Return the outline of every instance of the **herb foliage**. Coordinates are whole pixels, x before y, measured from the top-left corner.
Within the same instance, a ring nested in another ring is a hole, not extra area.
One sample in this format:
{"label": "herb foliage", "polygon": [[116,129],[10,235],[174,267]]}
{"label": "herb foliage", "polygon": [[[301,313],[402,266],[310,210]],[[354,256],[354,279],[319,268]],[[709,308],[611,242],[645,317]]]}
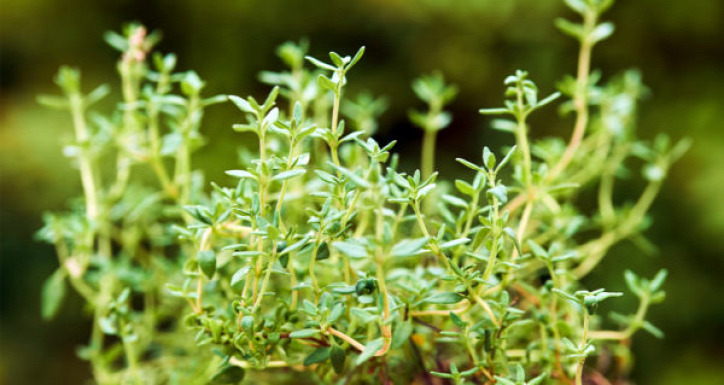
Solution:
{"label": "herb foliage", "polygon": [[[60,265],[43,286],[42,316],[51,319],[61,307],[68,284],[87,301],[93,320],[89,343],[77,352],[91,363],[97,383],[240,383],[248,372],[306,371],[314,382],[434,383],[433,377],[454,383],[547,384],[582,384],[586,377],[624,378],[631,368],[629,340],[641,329],[661,338],[664,334],[645,318],[649,306],[663,301],[664,269],[649,281],[626,270],[624,280],[641,305],[628,315],[597,311],[603,301],[623,294],[585,288],[581,280],[598,265],[613,245],[627,239],[643,245],[647,214],[672,164],[687,151],[689,141],[672,142],[662,134],[650,142],[635,137],[637,103],[645,90],[635,70],[603,82],[599,73],[590,71],[592,47],[613,33],[613,23],[599,21],[613,0],[565,0],[583,22],[557,20],[557,27],[580,42],[577,75],[563,77],[558,92],[541,94],[527,72],[521,70],[506,78],[503,107],[480,109],[481,114],[495,116],[492,127],[512,134],[511,147],[499,152],[484,148],[479,160],[456,159],[469,173],[468,178],[448,181],[434,171],[435,135],[453,119],[445,109],[458,92],[437,73],[414,81],[413,90],[427,106],[427,111],[410,111],[410,119],[425,132],[422,169],[409,174],[399,170],[393,143],[379,143],[372,137],[387,101],[367,94],[351,100],[344,92],[364,54],[364,46],[348,57],[331,51],[328,61],[306,56],[308,43],[285,43],[276,51],[289,70],[262,73],[261,80],[274,86],[264,100],[204,93],[204,82],[194,71],[176,72],[176,56],[151,53],[158,36],[133,23],[121,33],[108,33],[105,40],[122,54],[118,64],[122,93],[114,113],[102,116],[91,108],[111,91],[106,84],[84,94],[79,70],[63,67],[55,78],[64,95],[38,97],[41,103],[71,112],[76,139],[63,150],[79,169],[83,191],[82,204],[63,214],[47,214],[39,237],[55,245]],[[205,182],[202,173],[192,167],[191,154],[206,142],[201,130],[205,108],[229,101],[238,108],[240,121],[233,129],[258,143],[257,152],[241,151],[240,164],[226,171],[233,182]],[[528,115],[554,104],[576,117],[570,140],[551,138],[530,141]],[[646,185],[636,201],[619,205],[614,203],[615,180],[639,162]],[[615,367],[588,366],[602,351],[617,358]],[[595,191],[597,212],[585,212],[581,191]],[[101,172],[100,161],[111,157],[116,165],[113,176]],[[619,328],[604,329],[606,313]],[[143,176],[143,168],[154,175],[154,182]]]}

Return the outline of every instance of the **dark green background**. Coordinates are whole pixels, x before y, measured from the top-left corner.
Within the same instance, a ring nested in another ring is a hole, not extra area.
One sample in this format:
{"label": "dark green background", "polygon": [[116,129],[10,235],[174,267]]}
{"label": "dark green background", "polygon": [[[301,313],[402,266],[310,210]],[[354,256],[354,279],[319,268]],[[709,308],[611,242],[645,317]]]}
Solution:
{"label": "dark green background", "polygon": [[[364,44],[369,50],[350,76],[350,94],[363,89],[389,96],[391,103],[378,135],[382,142],[395,138],[408,170],[416,165],[421,133],[406,122],[407,109],[419,106],[408,85],[415,76],[438,69],[460,87],[460,94],[451,107],[455,115],[452,126],[439,134],[439,167],[449,174],[462,172],[452,160],[456,155],[476,160],[484,143],[495,149],[513,138],[488,129],[488,120],[475,112],[481,107],[500,106],[504,77],[519,68],[528,70],[544,94],[554,91],[556,81],[575,68],[576,44],[552,27],[555,16],[574,17],[558,0],[457,0],[259,1],[105,0],[4,0],[0,12],[1,57],[0,62],[0,221],[1,225],[0,384],[79,384],[89,377],[89,369],[73,355],[76,346],[86,341],[89,325],[78,297],[73,295],[54,322],[42,323],[39,316],[39,286],[57,265],[51,247],[32,241],[44,210],[63,210],[69,199],[81,192],[77,174],[61,154],[60,141],[70,136],[70,122],[64,114],[40,108],[34,101],[35,94],[55,92],[51,79],[61,63],[82,67],[86,91],[101,82],[115,81],[115,54],[101,39],[102,33],[134,19],[165,33],[159,50],[178,53],[181,69],[195,69],[208,83],[208,93],[263,95],[267,88],[256,81],[259,70],[282,68],[273,51],[278,44],[305,36],[312,41],[312,54],[324,58],[330,49],[349,54]],[[724,113],[724,1],[639,0],[619,2],[604,18],[616,22],[617,32],[595,50],[594,67],[602,70],[605,78],[631,67],[639,68],[652,92],[641,108],[640,137],[649,138],[662,131],[676,138],[690,136],[696,141],[691,151],[674,169],[652,211],[654,223],[647,233],[660,250],[653,258],[627,243],[617,246],[586,283],[593,289],[601,285],[613,290],[624,289],[622,271],[627,267],[648,276],[664,265],[670,270],[666,303],[652,309],[651,320],[668,334],[663,341],[642,333],[634,337],[637,366],[634,376],[638,384],[720,384],[724,374],[724,348],[720,334],[724,327],[724,293],[720,287],[724,270]],[[229,104],[210,109],[203,131],[212,142],[194,158],[211,179],[227,182],[222,171],[235,166],[235,145],[245,145],[229,129],[238,115]],[[553,108],[532,117],[532,136],[569,135],[571,118],[559,120]],[[618,197],[622,200],[636,195],[640,183],[623,181]],[[624,312],[636,305],[628,298],[606,306]]]}

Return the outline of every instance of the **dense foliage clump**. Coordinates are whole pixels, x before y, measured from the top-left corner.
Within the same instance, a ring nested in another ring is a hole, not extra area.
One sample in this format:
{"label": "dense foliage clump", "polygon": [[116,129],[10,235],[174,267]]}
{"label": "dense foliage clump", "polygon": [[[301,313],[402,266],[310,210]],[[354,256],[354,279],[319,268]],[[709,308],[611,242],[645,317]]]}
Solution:
{"label": "dense foliage clump", "polygon": [[[87,94],[81,92],[79,71],[62,67],[56,79],[65,96],[39,98],[42,103],[71,111],[76,139],[64,149],[80,170],[84,199],[70,214],[48,214],[40,236],[56,246],[60,266],[43,287],[43,316],[52,317],[61,305],[67,282],[86,300],[94,321],[89,344],[77,352],[91,363],[97,383],[238,383],[247,375],[269,381],[272,377],[300,381],[293,373],[306,371],[305,381],[331,383],[439,383],[562,384],[607,378],[625,379],[630,369],[629,339],[641,328],[661,337],[662,333],[645,319],[648,307],[663,300],[664,270],[649,281],[626,270],[625,281],[640,303],[637,310],[608,314],[618,328],[603,331],[604,318],[596,314],[601,301],[623,294],[587,289],[580,282],[619,240],[634,239],[641,244],[649,210],[671,164],[687,150],[687,141],[672,146],[663,135],[649,143],[635,138],[636,106],[644,90],[638,72],[630,71],[604,84],[590,66],[592,47],[613,33],[613,24],[598,21],[612,0],[566,0],[567,4],[583,18],[581,25],[560,19],[557,26],[580,41],[579,72],[560,81],[560,92],[543,98],[524,70],[507,77],[504,107],[480,110],[482,114],[498,116],[492,127],[511,133],[515,144],[498,153],[485,147],[479,160],[456,159],[469,173],[468,179],[447,180],[434,171],[435,136],[453,120],[445,108],[458,92],[438,74],[416,79],[412,88],[428,109],[410,112],[411,121],[424,131],[421,171],[401,172],[393,143],[380,144],[372,137],[387,102],[364,94],[355,100],[344,97],[347,79],[364,54],[364,47],[351,57],[330,53],[330,63],[306,56],[307,44],[284,43],[277,51],[289,71],[262,73],[261,80],[275,86],[262,103],[251,97],[203,96],[204,83],[195,72],[174,72],[176,56],[150,53],[157,38],[139,25],[128,25],[123,34],[109,33],[105,39],[123,54],[118,63],[123,96],[113,114],[101,115],[89,109],[110,90],[104,85]],[[202,173],[192,167],[191,154],[205,142],[200,130],[205,107],[229,101],[239,108],[241,123],[233,126],[246,141],[253,137],[259,147],[240,149],[239,161],[223,165],[235,183],[205,183]],[[553,138],[529,142],[529,115],[557,101],[563,94],[562,111],[576,116],[570,141]],[[613,197],[616,178],[640,163],[647,184],[636,201],[617,206]],[[99,165],[104,159],[116,162],[110,176]],[[592,205],[581,196],[595,196],[595,212],[581,209]],[[597,357],[609,357],[594,368],[585,364]]]}

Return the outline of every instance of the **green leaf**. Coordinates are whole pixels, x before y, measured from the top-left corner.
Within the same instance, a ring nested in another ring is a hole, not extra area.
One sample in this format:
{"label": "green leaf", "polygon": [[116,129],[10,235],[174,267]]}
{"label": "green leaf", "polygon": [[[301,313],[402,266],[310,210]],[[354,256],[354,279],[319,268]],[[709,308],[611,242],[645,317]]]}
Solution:
{"label": "green leaf", "polygon": [[255,180],[258,180],[258,177],[250,172],[245,170],[228,170],[224,172],[227,173],[225,174],[239,178],[247,178]]}
{"label": "green leaf", "polygon": [[411,239],[404,239],[393,246],[390,252],[390,257],[407,257],[412,256],[416,254],[426,245],[428,240],[426,236],[421,238]]}
{"label": "green leaf", "polygon": [[255,113],[256,111],[251,105],[249,102],[242,98],[237,96],[231,95],[229,95],[228,98],[231,101],[242,111],[248,113]]}
{"label": "green leaf", "polygon": [[437,293],[431,296],[424,299],[421,303],[440,304],[455,304],[461,302],[465,297],[457,293],[451,292],[440,292],[442,293]]}
{"label": "green leaf", "polygon": [[247,274],[251,268],[250,266],[246,266],[236,271],[233,275],[230,282],[230,286],[236,290],[242,290],[241,284],[246,277]]}
{"label": "green leaf", "polygon": [[661,286],[664,282],[669,272],[665,269],[661,269],[652,280],[649,284],[649,290],[652,292],[659,290]]}
{"label": "green leaf", "polygon": [[456,162],[457,161],[462,164],[471,169],[485,173],[486,171],[482,168],[464,159],[460,158],[456,158]]}
{"label": "green leaf", "polygon": [[318,329],[313,329],[309,328],[307,329],[303,329],[295,331],[290,333],[289,337],[292,338],[304,338],[311,337],[319,333],[321,331]]}
{"label": "green leaf", "polygon": [[212,250],[204,250],[198,252],[197,256],[201,270],[206,277],[210,279],[213,277],[216,271],[216,253]]}
{"label": "green leaf", "polygon": [[245,375],[245,370],[240,367],[232,365],[227,365],[220,369],[211,379],[212,384],[236,384],[240,383],[243,379]]}
{"label": "green leaf", "polygon": [[517,128],[517,124],[513,121],[506,119],[495,119],[491,121],[491,128],[501,131],[505,132],[514,133]]}
{"label": "green leaf", "polygon": [[666,174],[664,170],[660,166],[656,164],[648,164],[643,167],[643,175],[646,180],[653,182],[657,182],[661,181],[665,178]]}
{"label": "green leaf", "polygon": [[278,120],[279,116],[279,109],[275,107],[265,116],[262,122],[262,127],[268,127],[272,125]]}
{"label": "green leaf", "polygon": [[467,322],[463,321],[457,314],[451,311],[449,313],[452,323],[461,328],[465,328],[467,326]]}
{"label": "green leaf", "polygon": [[330,347],[320,347],[315,350],[309,355],[304,359],[303,365],[308,366],[325,361],[325,360],[329,359],[330,355]]}
{"label": "green leaf", "polygon": [[340,55],[335,52],[330,52],[329,54],[330,58],[334,64],[338,67],[342,67],[344,64],[344,60]]}
{"label": "green leaf", "polygon": [[60,110],[64,109],[68,109],[70,105],[67,99],[63,97],[51,95],[38,95],[36,99],[38,103],[44,106]]}
{"label": "green leaf", "polygon": [[430,371],[430,375],[431,374],[437,377],[448,379],[453,379],[453,377],[451,374],[439,372],[434,371]]}
{"label": "green leaf", "polygon": [[535,240],[530,239],[526,242],[535,256],[546,261],[550,260],[550,256],[548,252],[534,241]]}
{"label": "green leaf", "polygon": [[457,179],[459,180],[455,180],[455,185],[458,190],[462,193],[471,197],[475,195],[475,192],[472,186],[468,183],[462,180]]}
{"label": "green leaf", "polygon": [[371,314],[365,310],[357,308],[351,308],[350,310],[351,314],[359,318],[362,322],[364,324],[374,321],[377,317]]}
{"label": "green leaf", "polygon": [[192,70],[186,72],[181,83],[181,89],[183,93],[187,95],[191,95],[198,94],[205,85],[205,82],[202,81],[196,72]]}
{"label": "green leaf", "polygon": [[500,184],[488,190],[487,189],[487,193],[495,197],[500,201],[498,202],[503,203],[503,204],[507,202],[507,190],[505,186]]}
{"label": "green leaf", "polygon": [[508,109],[504,108],[487,108],[485,109],[479,109],[479,113],[483,115],[494,115],[509,114],[510,112]]}
{"label": "green leaf", "polygon": [[630,270],[626,269],[624,273],[625,282],[629,288],[635,295],[640,297],[644,295],[644,293],[641,286],[639,277],[634,273]]}
{"label": "green leaf", "polygon": [[657,327],[648,321],[644,321],[641,326],[642,328],[650,333],[656,337],[660,339],[664,338],[664,333]]}
{"label": "green leaf", "polygon": [[88,94],[85,99],[85,106],[89,106],[99,101],[110,93],[110,87],[104,84],[99,86]]}
{"label": "green leaf", "polygon": [[577,298],[574,296],[566,292],[556,288],[553,288],[552,291],[563,298],[578,304],[582,304],[582,301]]}
{"label": "green leaf", "polygon": [[113,48],[121,52],[128,50],[128,41],[121,35],[113,31],[107,31],[104,35],[104,40]]}
{"label": "green leaf", "polygon": [[317,59],[310,56],[305,56],[306,61],[307,60],[317,67],[321,69],[323,69],[331,71],[335,71],[336,69],[335,67],[325,63]]}
{"label": "green leaf", "polygon": [[327,323],[332,323],[336,321],[343,314],[345,307],[342,303],[337,303],[333,308],[330,314],[327,318]]}
{"label": "green leaf", "polygon": [[402,347],[404,343],[408,340],[414,330],[414,326],[411,321],[407,320],[399,323],[393,334],[391,343],[391,347],[396,349]]}
{"label": "green leaf", "polygon": [[330,357],[333,368],[336,374],[341,374],[344,370],[344,366],[346,358],[346,353],[341,347],[337,345],[332,345],[330,352]]}
{"label": "green leaf", "polygon": [[538,102],[535,107],[536,109],[544,106],[552,102],[562,95],[561,94],[560,92],[556,92]]}
{"label": "green leaf", "polygon": [[494,169],[496,164],[496,158],[494,154],[490,150],[486,145],[485,147],[484,145],[482,158],[484,166],[490,170]]}
{"label": "green leaf", "polygon": [[567,34],[579,40],[583,39],[584,33],[583,26],[579,24],[571,22],[567,20],[562,18],[557,18],[555,22],[556,27],[566,34]]}
{"label": "green leaf", "polygon": [[439,247],[441,250],[445,250],[450,249],[467,243],[471,240],[467,238],[460,238],[462,239],[457,239],[446,242],[441,244]]}
{"label": "green leaf", "polygon": [[613,23],[609,22],[605,22],[595,27],[593,31],[591,36],[594,42],[598,42],[607,38],[613,33],[615,28]]}
{"label": "green leaf", "polygon": [[321,88],[326,89],[332,91],[336,93],[337,89],[337,84],[332,81],[331,79],[324,75],[319,75],[318,78],[318,83]]}
{"label": "green leaf", "polygon": [[384,346],[384,342],[383,338],[378,338],[368,343],[356,361],[356,365],[360,365],[366,361],[374,355],[378,351]]}
{"label": "green leaf", "polygon": [[322,260],[329,258],[330,254],[328,245],[326,242],[322,242],[318,247],[317,251],[316,258],[315,258],[317,261]]}
{"label": "green leaf", "polygon": [[306,237],[285,248],[280,254],[281,255],[290,253],[299,249],[306,245],[309,240],[309,236]]}
{"label": "green leaf", "polygon": [[351,258],[366,258],[369,254],[366,248],[362,245],[348,241],[338,241],[333,243],[333,247],[345,255]]}
{"label": "green leaf", "polygon": [[307,171],[304,169],[296,169],[292,170],[288,170],[280,173],[270,178],[274,181],[282,181],[296,177],[304,174]]}
{"label": "green leaf", "polygon": [[245,315],[242,319],[240,324],[241,328],[247,332],[251,332],[253,328],[254,324],[254,317],[250,315]]}
{"label": "green leaf", "polygon": [[41,310],[42,318],[46,320],[52,319],[57,313],[65,296],[65,272],[62,268],[58,268],[44,283],[42,287],[41,298]]}
{"label": "green leaf", "polygon": [[347,65],[345,69],[345,71],[349,71],[362,57],[365,51],[365,46],[361,46],[355,55]]}
{"label": "green leaf", "polygon": [[496,379],[498,384],[503,385],[516,385],[516,383],[510,380],[497,376],[495,376]]}
{"label": "green leaf", "polygon": [[508,152],[505,156],[497,166],[495,170],[497,172],[500,170],[508,163],[512,156],[515,152],[518,146],[514,145]]}
{"label": "green leaf", "polygon": [[503,229],[504,234],[511,240],[513,241],[515,247],[518,252],[519,255],[523,255],[522,249],[515,232],[512,228],[508,227],[507,227]]}
{"label": "green leaf", "polygon": [[460,198],[453,195],[447,194],[443,194],[442,196],[442,200],[451,205],[456,206],[460,208],[466,209],[468,207],[468,203],[464,200]]}
{"label": "green leaf", "polygon": [[415,197],[416,200],[419,200],[426,196],[426,195],[436,187],[436,184],[432,183],[430,184],[425,186],[419,189],[416,194]]}
{"label": "green leaf", "polygon": [[586,12],[587,6],[585,2],[585,0],[564,0],[567,6],[571,7],[570,8],[578,13],[582,14]]}
{"label": "green leaf", "polygon": [[368,188],[372,185],[358,175],[350,170],[346,168],[337,166],[333,164],[329,164],[334,168],[342,174],[347,177],[355,184],[360,187],[364,188]]}

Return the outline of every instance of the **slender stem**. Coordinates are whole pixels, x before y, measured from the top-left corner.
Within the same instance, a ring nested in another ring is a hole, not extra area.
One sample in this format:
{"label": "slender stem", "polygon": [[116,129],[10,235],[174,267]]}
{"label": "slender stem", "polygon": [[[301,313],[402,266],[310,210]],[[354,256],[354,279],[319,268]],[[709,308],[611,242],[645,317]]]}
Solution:
{"label": "slender stem", "polygon": [[[275,212],[279,219],[279,227],[282,232],[286,231],[283,221],[282,209],[284,198],[287,188],[289,179],[285,179],[282,183],[278,198],[276,207]],[[293,138],[290,142],[290,147],[286,166],[286,170],[289,170],[291,167],[296,145],[296,144]]]}
{"label": "slender stem", "polygon": [[262,300],[268,284],[274,264],[276,260],[276,255],[277,245],[275,241],[271,259],[267,266],[267,270],[261,287],[260,292],[253,306],[252,310],[252,314],[254,314],[258,308]]}
{"label": "slender stem", "polygon": [[558,177],[565,169],[571,161],[584,135],[589,118],[588,103],[588,88],[591,58],[591,54],[594,42],[590,36],[595,26],[597,19],[597,11],[589,10],[584,13],[583,30],[586,37],[581,40],[578,62],[576,88],[573,103],[576,113],[576,119],[571,139],[560,160],[548,175],[547,180],[551,181]]}
{"label": "slender stem", "polygon": [[[138,90],[140,86],[140,79],[136,74],[138,66],[143,64],[137,58],[129,55],[127,51],[121,60],[119,68],[122,84],[122,88],[123,100],[126,107],[123,112],[123,128],[124,134],[132,137],[137,135],[139,130],[139,122],[136,114],[138,95]],[[110,191],[110,196],[116,199],[122,196],[130,178],[131,161],[129,152],[131,148],[125,148],[117,154],[117,172],[116,179]]]}
{"label": "slender stem", "polygon": [[86,214],[91,221],[97,221],[100,210],[96,182],[94,178],[95,173],[90,153],[88,149],[90,137],[86,124],[84,114],[83,100],[80,94],[70,94],[71,113],[75,130],[76,141],[81,145],[81,150],[78,158],[82,185],[85,197],[86,205]]}
{"label": "slender stem", "polygon": [[[296,271],[293,264],[293,257],[292,253],[289,253],[288,260],[288,268],[290,275],[290,283],[292,288],[297,286],[297,280]],[[292,310],[296,309],[299,294],[299,290],[292,290],[292,297],[290,307]]]}
{"label": "slender stem", "polygon": [[[522,245],[528,225],[532,211],[533,205],[533,200],[529,199],[526,203],[525,207],[522,214],[518,227],[516,236],[517,236],[518,243]],[[516,248],[512,253],[511,260],[515,260],[518,256],[518,252]],[[508,271],[512,271],[511,267]]]}
{"label": "slender stem", "polygon": [[469,233],[476,213],[478,209],[479,197],[479,192],[476,192],[472,199],[467,213],[467,217],[463,233],[462,232],[461,238],[466,238]]}
{"label": "slender stem", "polygon": [[437,131],[432,129],[426,129],[424,133],[421,157],[422,157],[421,162],[422,179],[427,179],[434,172],[435,156],[436,141]]}
{"label": "slender stem", "polygon": [[[159,125],[159,111],[157,106],[152,103],[149,107],[148,137],[150,149],[149,150],[149,160],[153,169],[156,174],[163,189],[168,196],[175,199],[178,197],[178,192],[175,185],[171,181],[167,171],[162,162],[160,150],[161,151]],[[161,83],[159,83],[159,88],[161,87]]]}
{"label": "slender stem", "polygon": [[523,176],[524,182],[529,190],[532,183],[532,163],[528,140],[526,121],[526,112],[524,111],[525,107],[523,101],[523,94],[521,90],[517,94],[517,104],[519,113],[517,117],[517,126],[515,133],[516,141],[523,155],[524,163]]}
{"label": "slender stem", "polygon": [[[384,271],[383,245],[384,213],[384,199],[380,196],[378,200],[380,204],[377,211],[376,236],[378,244],[376,251],[376,256],[375,260],[376,266],[376,274],[383,303],[382,333],[384,340],[384,345],[377,353],[377,355],[384,355],[389,349],[391,342],[392,335],[391,324],[387,322],[390,316],[390,309],[389,296],[386,285],[386,279]],[[376,194],[380,194],[379,187]],[[373,167],[379,167],[378,164]]]}
{"label": "slender stem", "polygon": [[[482,278],[484,281],[488,281],[492,273],[495,266],[497,255],[498,248],[499,230],[497,224],[497,219],[499,215],[499,205],[498,201],[495,196],[493,199],[493,218],[491,222],[492,245],[492,249],[490,251],[490,255],[485,270],[484,270]],[[494,185],[494,180],[490,182]]]}
{"label": "slender stem", "polygon": [[54,244],[59,263],[68,273],[69,281],[76,291],[81,294],[86,301],[94,307],[96,301],[94,289],[85,282],[82,278],[83,271],[76,260],[68,257],[68,249],[62,239],[60,240],[56,240]]}
{"label": "slender stem", "polygon": [[[581,350],[583,350],[587,342],[588,337],[589,321],[590,316],[586,310],[584,310],[584,317],[583,330],[580,345]],[[586,356],[581,356],[578,362],[575,378],[576,385],[582,385],[582,375]]]}
{"label": "slender stem", "polygon": [[[201,240],[199,247],[199,251],[206,251],[211,249],[212,243],[213,227],[208,227],[202,235]],[[203,273],[200,267],[198,272],[199,276],[197,284],[197,289],[196,310],[199,314],[203,309],[202,303],[203,289]]]}
{"label": "slender stem", "polygon": [[330,326],[327,330],[329,333],[343,340],[348,343],[356,349],[360,351],[364,350],[365,346],[353,338],[342,332],[338,330],[337,330]]}
{"label": "slender stem", "polygon": [[336,136],[337,132],[339,116],[339,110],[341,98],[342,89],[342,85],[344,77],[344,74],[339,70],[336,72],[339,76],[339,81],[337,85],[337,88],[334,93],[334,97],[333,106],[331,128],[332,134]]}
{"label": "slender stem", "polygon": [[410,310],[409,315],[413,317],[424,316],[449,316],[450,312],[457,314],[463,313],[469,310],[474,306],[471,302],[466,306],[447,310],[424,310],[418,311]]}
{"label": "slender stem", "polygon": [[618,168],[626,155],[628,146],[621,145],[616,148],[603,170],[600,183],[598,197],[598,201],[601,215],[604,226],[609,227],[615,223],[615,212],[613,206],[613,196],[614,176],[616,168]]}
{"label": "slender stem", "polygon": [[142,379],[138,370],[138,358],[135,347],[133,342],[128,342],[124,332],[125,328],[126,322],[120,322],[120,329],[123,334],[121,338],[127,363],[127,367],[130,372],[131,376],[136,384],[142,384]]}
{"label": "slender stem", "polygon": [[321,231],[317,233],[317,235],[309,265],[309,273],[315,293],[315,298],[318,299],[320,294],[320,288],[314,271],[316,259],[318,251],[321,241]]}
{"label": "slender stem", "polygon": [[647,294],[642,297],[636,313],[626,329],[619,331],[594,331],[590,332],[590,336],[592,339],[603,340],[625,340],[629,338],[640,328],[644,321],[650,302],[650,298]]}
{"label": "slender stem", "polygon": [[439,249],[437,245],[432,242],[433,240],[422,217],[419,206],[420,201],[415,201],[412,205],[414,211],[420,228],[423,234],[428,240],[428,246],[433,254],[437,256],[439,260],[442,260],[445,266],[448,270],[452,270],[450,263],[448,259]]}
{"label": "slender stem", "polygon": [[468,288],[469,293],[473,300],[481,306],[490,318],[492,322],[495,326],[499,328],[501,326],[500,323],[495,316],[489,304],[470,288]]}
{"label": "slender stem", "polygon": [[[243,361],[237,358],[232,356],[228,362],[233,365],[244,368],[255,368],[253,365],[246,361]],[[287,362],[279,360],[269,361],[263,366],[266,368],[282,368],[291,366]]]}
{"label": "slender stem", "polygon": [[588,274],[603,258],[610,247],[620,240],[626,238],[636,231],[637,226],[643,221],[646,213],[655,199],[661,187],[661,181],[654,181],[649,183],[628,215],[616,228],[604,233],[601,237],[586,244],[579,248],[579,254],[587,256],[573,271],[574,275],[579,279]]}
{"label": "slender stem", "polygon": [[[336,70],[339,77],[339,81],[337,85],[337,88],[334,93],[334,97],[332,115],[331,129],[332,135],[335,139],[333,144],[330,144],[330,150],[333,162],[339,168],[341,165],[338,155],[337,148],[338,144],[336,139],[337,135],[338,124],[339,118],[339,111],[342,93],[344,74],[341,70]],[[339,170],[337,170],[337,177],[341,176]]]}
{"label": "slender stem", "polygon": [[[551,301],[550,306],[550,314],[553,332],[554,340],[554,352],[555,366],[561,374],[561,375],[565,376],[565,372],[562,366],[560,357],[561,353],[561,339],[560,332],[558,326],[558,319],[557,308],[558,296],[554,295]],[[555,283],[555,278],[554,281],[554,286],[558,286]]]}

